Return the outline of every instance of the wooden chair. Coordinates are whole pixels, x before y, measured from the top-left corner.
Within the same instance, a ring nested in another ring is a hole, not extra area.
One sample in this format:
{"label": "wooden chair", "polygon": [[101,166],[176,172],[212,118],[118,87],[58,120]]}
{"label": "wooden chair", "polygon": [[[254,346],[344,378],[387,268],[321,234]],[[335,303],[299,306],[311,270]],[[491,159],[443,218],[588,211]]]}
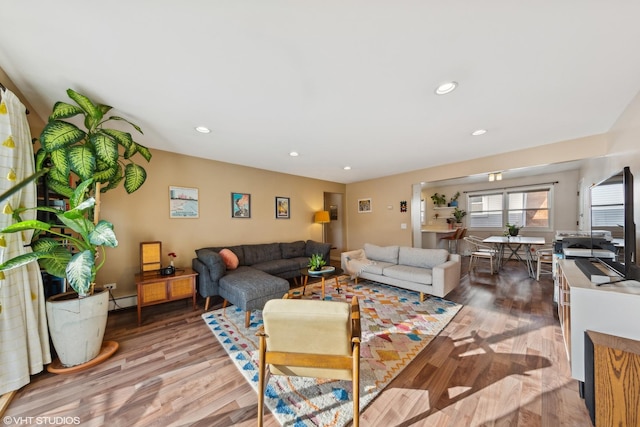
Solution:
{"label": "wooden chair", "polygon": [[[536,280],[539,281],[541,274],[552,274],[553,254],[553,248],[549,246],[537,248],[535,252],[537,268],[536,271]],[[547,265],[547,269],[543,269],[543,265]]]}
{"label": "wooden chair", "polygon": [[360,312],[357,297],[353,297],[351,303],[330,301],[290,299],[269,300],[263,308],[263,325],[257,334],[259,341],[258,427],[263,425],[264,398],[265,388],[268,381],[267,369],[274,375],[297,376],[346,380],[352,381],[353,395],[353,426],[359,426],[359,401],[360,345],[361,334],[360,323]]}
{"label": "wooden chair", "polygon": [[489,260],[491,274],[494,274],[494,265],[497,271],[496,260],[498,255],[496,249],[490,246],[485,244],[479,237],[473,236],[464,237],[464,239],[471,247],[471,255],[469,265],[469,271],[470,273],[474,267],[475,269],[478,259],[485,259]]}

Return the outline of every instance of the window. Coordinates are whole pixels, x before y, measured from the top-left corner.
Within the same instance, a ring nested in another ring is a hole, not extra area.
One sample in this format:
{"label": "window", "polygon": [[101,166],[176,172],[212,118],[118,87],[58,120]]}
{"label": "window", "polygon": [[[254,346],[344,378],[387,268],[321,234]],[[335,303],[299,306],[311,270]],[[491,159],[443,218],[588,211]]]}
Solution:
{"label": "window", "polygon": [[592,188],[591,195],[592,229],[599,227],[619,227],[624,224],[624,190],[622,182],[608,185],[599,185]]}
{"label": "window", "polygon": [[468,193],[469,218],[469,228],[504,228],[507,223],[530,229],[551,229],[551,203],[553,186],[543,187],[525,187],[505,189],[498,192]]}

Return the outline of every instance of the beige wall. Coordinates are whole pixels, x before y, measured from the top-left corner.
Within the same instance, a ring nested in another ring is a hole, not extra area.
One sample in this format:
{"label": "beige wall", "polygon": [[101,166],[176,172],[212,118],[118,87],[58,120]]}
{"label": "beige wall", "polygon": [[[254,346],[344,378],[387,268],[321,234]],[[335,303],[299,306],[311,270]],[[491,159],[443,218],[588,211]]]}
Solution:
{"label": "beige wall", "polygon": [[[607,156],[591,160],[581,170],[581,176],[583,180],[583,186],[582,191],[587,195],[590,186],[618,172],[625,166],[629,166],[634,177],[634,218],[636,225],[640,224],[640,99],[640,93],[638,93],[614,125],[609,133],[610,147]],[[585,213],[588,213],[589,198],[585,197],[583,201]],[[636,247],[640,248],[639,234],[636,231]]]}
{"label": "beige wall", "polygon": [[[402,174],[347,185],[347,211],[348,249],[357,249],[367,242],[382,245],[396,244],[409,246],[413,245],[411,225],[411,212],[399,213],[399,202],[403,200],[411,201],[413,184],[467,176],[501,170],[569,161],[606,155],[609,144],[608,135],[597,135],[493,156],[409,172]],[[357,214],[357,198],[372,198],[373,212],[369,214]],[[557,219],[556,224],[575,224],[576,200],[571,211],[573,216],[568,220],[568,215]],[[575,195],[576,183],[568,183],[569,192]],[[403,223],[409,223],[408,229],[400,229]],[[387,210],[387,205],[391,205],[393,209]],[[410,210],[414,207],[409,203]]]}
{"label": "beige wall", "polygon": [[[98,283],[117,282],[116,296],[135,295],[134,274],[139,271],[139,243],[143,241],[163,241],[163,263],[168,264],[168,252],[177,253],[176,266],[189,266],[197,248],[211,246],[313,239],[321,241],[321,225],[313,223],[313,213],[323,208],[324,192],[345,193],[344,185],[185,156],[152,149],[153,159],[145,167],[149,176],[141,189],[129,196],[121,187],[103,195],[101,218],[113,222],[119,242],[119,247],[108,250],[106,266],[99,272]],[[168,186],[196,187],[199,191],[199,219],[169,219]],[[251,193],[251,218],[243,219],[231,217],[231,192]],[[290,197],[291,219],[275,219],[275,196]]]}

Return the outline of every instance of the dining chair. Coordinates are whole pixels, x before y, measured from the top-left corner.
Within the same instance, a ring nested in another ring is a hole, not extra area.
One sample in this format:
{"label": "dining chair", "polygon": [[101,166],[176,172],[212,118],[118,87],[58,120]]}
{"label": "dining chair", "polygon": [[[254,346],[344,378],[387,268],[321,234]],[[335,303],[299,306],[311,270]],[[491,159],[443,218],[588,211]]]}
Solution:
{"label": "dining chair", "polygon": [[[553,248],[550,246],[543,246],[535,250],[536,261],[537,265],[536,272],[536,280],[539,281],[541,274],[552,274],[553,270],[552,268],[553,262]],[[543,264],[547,266],[546,268],[543,268]]]}
{"label": "dining chair", "polygon": [[497,253],[496,249],[482,242],[482,239],[476,236],[468,236],[463,238],[471,247],[471,255],[469,265],[469,273],[475,268],[479,259],[484,259],[489,260],[491,274],[494,275],[494,268],[497,257]]}
{"label": "dining chair", "polygon": [[262,426],[263,419],[265,387],[268,381],[267,370],[272,375],[295,376],[344,380],[352,381],[353,399],[353,426],[359,426],[359,404],[360,346],[361,335],[360,322],[360,311],[357,296],[352,298],[351,303],[333,301],[290,299],[285,298],[266,301],[263,311],[263,325],[257,334],[259,338],[259,351],[258,426]]}

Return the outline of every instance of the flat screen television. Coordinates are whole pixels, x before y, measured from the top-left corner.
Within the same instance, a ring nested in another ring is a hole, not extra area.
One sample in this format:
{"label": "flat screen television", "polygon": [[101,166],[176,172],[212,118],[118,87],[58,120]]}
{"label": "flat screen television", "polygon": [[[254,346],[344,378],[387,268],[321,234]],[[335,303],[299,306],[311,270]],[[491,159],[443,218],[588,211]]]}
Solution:
{"label": "flat screen television", "polygon": [[636,264],[636,230],[634,218],[633,176],[629,167],[625,167],[622,171],[598,183],[591,187],[591,226],[592,240],[602,237],[602,233],[598,233],[599,229],[611,232],[616,250],[616,257],[612,260],[605,257],[600,257],[595,250],[592,257],[604,264],[624,278],[637,280],[639,276],[639,270]]}

